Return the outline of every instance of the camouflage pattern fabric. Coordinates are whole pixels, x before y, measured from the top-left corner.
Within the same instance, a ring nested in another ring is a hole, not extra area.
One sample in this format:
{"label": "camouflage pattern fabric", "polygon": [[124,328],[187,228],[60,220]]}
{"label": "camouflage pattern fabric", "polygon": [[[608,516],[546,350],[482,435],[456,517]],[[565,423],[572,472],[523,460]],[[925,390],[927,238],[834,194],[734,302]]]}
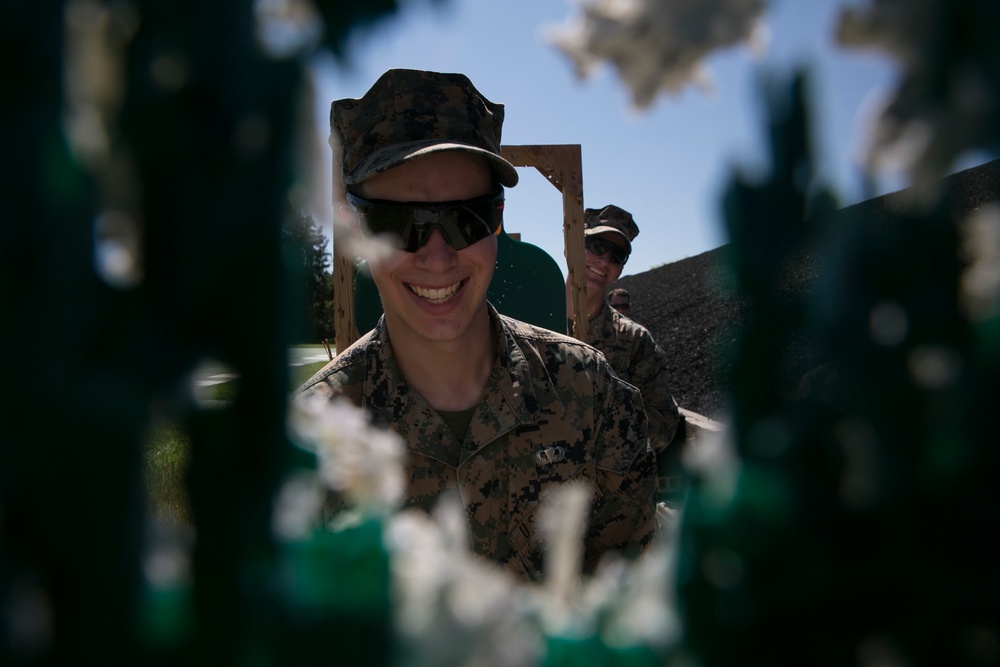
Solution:
{"label": "camouflage pattern fabric", "polygon": [[585,236],[610,232],[618,234],[625,240],[631,252],[631,243],[639,235],[639,229],[631,213],[615,205],[608,205],[600,209],[592,208],[585,209],[584,214],[585,228],[584,232]]}
{"label": "camouflage pattern fabric", "polygon": [[478,154],[487,159],[502,185],[512,187],[519,181],[516,169],[500,155],[504,105],[492,102],[480,93],[464,74],[404,69],[390,69],[377,80],[363,97],[335,100],[331,106],[331,134],[335,148],[339,147],[344,183],[348,185],[358,184],[379,173],[431,152],[457,150]]}
{"label": "camouflage pattern fabric", "polygon": [[648,433],[652,447],[657,454],[662,453],[673,439],[680,419],[677,405],[670,390],[666,354],[645,327],[622,315],[605,302],[600,311],[588,321],[587,342],[602,351],[618,377],[639,389],[648,420]]}
{"label": "camouflage pattern fabric", "polygon": [[604,356],[576,339],[502,316],[490,305],[490,319],[499,342],[496,362],[465,439],[460,444],[439,414],[404,380],[393,357],[385,319],[305,383],[297,395],[316,393],[332,398],[342,394],[369,411],[375,421],[396,430],[407,443],[407,504],[429,510],[444,492],[457,487],[465,505],[472,551],[494,560],[522,579],[537,581],[543,579],[543,547],[537,511],[547,496],[567,482],[585,482],[593,486],[591,516],[585,539],[584,567],[589,573],[607,551],[635,556],[653,541],[655,526],[655,456],[648,444],[645,415],[638,390],[615,377]]}

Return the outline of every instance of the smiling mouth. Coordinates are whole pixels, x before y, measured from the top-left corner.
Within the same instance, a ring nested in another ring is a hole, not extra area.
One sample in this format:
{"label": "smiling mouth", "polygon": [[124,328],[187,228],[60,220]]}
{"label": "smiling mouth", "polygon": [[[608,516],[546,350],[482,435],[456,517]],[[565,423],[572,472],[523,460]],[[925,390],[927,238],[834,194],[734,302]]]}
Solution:
{"label": "smiling mouth", "polygon": [[593,267],[588,266],[587,269],[591,272],[603,278],[607,276],[607,274],[600,271],[599,271]]}
{"label": "smiling mouth", "polygon": [[436,305],[447,302],[459,289],[462,285],[464,281],[459,281],[450,286],[444,288],[430,289],[419,287],[411,284],[407,284],[408,289],[416,295]]}

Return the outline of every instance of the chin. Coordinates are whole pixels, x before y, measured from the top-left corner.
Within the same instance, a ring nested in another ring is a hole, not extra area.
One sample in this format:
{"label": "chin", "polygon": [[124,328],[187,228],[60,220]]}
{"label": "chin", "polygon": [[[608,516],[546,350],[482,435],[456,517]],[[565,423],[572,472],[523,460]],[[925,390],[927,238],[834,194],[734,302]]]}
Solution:
{"label": "chin", "polygon": [[602,293],[609,283],[609,281],[603,280],[598,277],[588,272],[586,284],[587,284],[588,290],[598,291]]}
{"label": "chin", "polygon": [[468,329],[468,323],[464,326],[458,323],[446,322],[448,323],[440,322],[431,325],[423,327],[421,332],[426,340],[439,343],[451,342],[460,339]]}

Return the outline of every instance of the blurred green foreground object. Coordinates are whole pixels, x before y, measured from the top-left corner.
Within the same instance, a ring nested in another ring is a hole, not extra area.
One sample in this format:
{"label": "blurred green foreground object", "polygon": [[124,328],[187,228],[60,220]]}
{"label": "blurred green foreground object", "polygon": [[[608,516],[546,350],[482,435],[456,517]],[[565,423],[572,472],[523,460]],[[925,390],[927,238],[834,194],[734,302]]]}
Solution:
{"label": "blurred green foreground object", "polygon": [[[856,664],[939,665],[1000,664],[1000,548],[992,538],[1000,508],[996,479],[1000,461],[992,419],[1000,389],[1000,313],[995,306],[986,316],[972,316],[962,300],[971,260],[962,238],[977,224],[1000,225],[996,206],[1000,183],[985,184],[979,201],[962,203],[946,178],[930,204],[920,205],[915,192],[831,213],[814,195],[821,192],[810,155],[805,80],[771,90],[771,177],[755,184],[734,176],[726,193],[725,212],[731,235],[730,266],[738,292],[751,306],[732,353],[732,453],[702,468],[689,501],[681,538],[680,611],[686,622],[685,653],[699,664],[837,665]],[[805,303],[792,303],[782,296],[783,274],[806,256],[815,257],[820,272]],[[802,344],[808,349],[809,370],[795,383],[782,376]],[[1000,294],[995,282],[988,296],[995,305]]]}

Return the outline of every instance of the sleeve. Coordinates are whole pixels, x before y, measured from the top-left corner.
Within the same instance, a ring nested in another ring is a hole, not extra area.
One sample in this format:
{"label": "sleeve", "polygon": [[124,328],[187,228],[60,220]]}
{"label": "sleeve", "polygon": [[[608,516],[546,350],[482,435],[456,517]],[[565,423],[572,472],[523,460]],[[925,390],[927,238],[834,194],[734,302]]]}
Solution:
{"label": "sleeve", "polygon": [[673,440],[680,420],[678,408],[670,389],[666,354],[647,331],[638,340],[637,348],[632,357],[632,367],[629,374],[629,379],[640,391],[648,422],[648,433],[651,444],[656,453],[661,453]]}
{"label": "sleeve", "polygon": [[653,542],[655,527],[656,466],[654,453],[648,443],[646,418],[640,393],[635,387],[617,378],[605,363],[600,366],[596,381],[595,428],[595,453],[596,485],[590,525],[585,542],[584,568],[591,573],[604,553],[617,552],[629,558],[637,556]]}

